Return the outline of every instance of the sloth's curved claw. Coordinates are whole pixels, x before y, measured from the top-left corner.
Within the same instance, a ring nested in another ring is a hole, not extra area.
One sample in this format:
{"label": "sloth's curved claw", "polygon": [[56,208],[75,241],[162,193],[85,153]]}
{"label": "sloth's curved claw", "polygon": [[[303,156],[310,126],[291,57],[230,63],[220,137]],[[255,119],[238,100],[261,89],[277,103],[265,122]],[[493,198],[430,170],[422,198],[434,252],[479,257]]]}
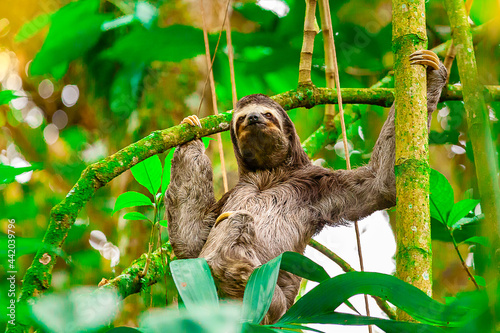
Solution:
{"label": "sloth's curved claw", "polygon": [[186,123],[191,125],[192,126],[198,126],[199,128],[203,128],[202,127],[201,123],[199,119],[196,115],[192,115],[185,118],[181,121],[181,124],[185,124]]}
{"label": "sloth's curved claw", "polygon": [[216,219],[214,226],[214,227],[218,225],[219,223],[225,219],[230,217],[233,213],[236,213],[233,211],[228,211],[223,213]]}
{"label": "sloth's curved claw", "polygon": [[411,66],[412,65],[426,65],[436,70],[440,69],[439,68],[440,61],[438,57],[433,51],[427,50],[420,50],[411,54],[409,58]]}

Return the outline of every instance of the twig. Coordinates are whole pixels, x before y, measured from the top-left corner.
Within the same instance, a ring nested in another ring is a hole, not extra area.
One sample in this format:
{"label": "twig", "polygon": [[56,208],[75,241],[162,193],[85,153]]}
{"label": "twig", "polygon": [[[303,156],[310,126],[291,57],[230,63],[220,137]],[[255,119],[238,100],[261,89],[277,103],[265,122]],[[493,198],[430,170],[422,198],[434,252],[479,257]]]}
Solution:
{"label": "twig", "polygon": [[455,249],[463,267],[469,276],[471,280],[474,284],[477,290],[481,289],[480,288],[476,281],[474,277],[471,273],[464,260],[458,248],[458,246],[455,239],[453,235],[450,230],[450,232],[451,238]]}
{"label": "twig", "polygon": [[[215,115],[218,115],[217,98],[215,91],[215,84],[213,74],[213,69],[210,57],[210,53],[208,37],[205,20],[204,13],[203,0],[200,0],[202,20],[203,22],[203,32],[205,45],[206,57],[208,71],[207,75],[209,76],[211,89],[213,110]],[[221,134],[219,133],[215,136],[217,136],[218,147],[220,158],[224,190],[226,193],[228,190],[228,185],[227,174],[225,166],[225,161],[222,140]],[[226,15],[223,20],[226,21]],[[224,21],[223,24],[224,27]],[[214,55],[215,58],[215,52]]]}
{"label": "twig", "polygon": [[[232,94],[232,98],[233,110],[236,106],[237,100],[238,100],[237,95],[235,78],[234,67],[234,51],[232,43],[231,32],[231,26],[229,18],[226,22],[226,30],[227,48],[229,64],[231,82]],[[229,11],[229,7],[227,10]]]}

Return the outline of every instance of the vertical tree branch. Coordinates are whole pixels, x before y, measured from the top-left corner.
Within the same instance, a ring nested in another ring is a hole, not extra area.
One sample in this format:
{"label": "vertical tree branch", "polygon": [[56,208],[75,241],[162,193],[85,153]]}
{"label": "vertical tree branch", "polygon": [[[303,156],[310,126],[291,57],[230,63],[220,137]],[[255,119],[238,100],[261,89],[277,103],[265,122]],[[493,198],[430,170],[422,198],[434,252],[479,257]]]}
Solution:
{"label": "vertical tree branch", "polygon": [[[235,78],[234,65],[234,51],[232,43],[231,32],[231,27],[230,20],[229,18],[226,22],[226,34],[228,53],[229,65],[231,82],[232,94],[232,98],[233,110],[236,106],[237,100],[238,100],[237,95]],[[229,11],[229,7],[227,10]]]}
{"label": "vertical tree branch", "polygon": [[[396,258],[396,274],[398,278],[417,287],[431,296],[432,292],[432,257],[430,232],[429,189],[428,136],[427,121],[426,80],[426,69],[422,66],[410,66],[409,55],[415,51],[426,47],[425,0],[414,1],[393,0],[393,50],[395,54],[395,108],[396,112],[395,123],[396,157],[395,165],[397,197],[396,218],[397,253]],[[400,320],[412,320],[410,316],[401,311],[397,314]]]}
{"label": "vertical tree branch", "polygon": [[[445,5],[449,17],[453,40],[457,51],[457,63],[463,90],[464,103],[467,115],[468,133],[472,143],[482,210],[485,214],[485,218],[482,224],[482,234],[491,239],[493,245],[490,249],[492,258],[495,258],[495,253],[499,243],[500,221],[500,190],[498,184],[498,168],[495,147],[492,139],[489,121],[489,114],[483,94],[484,88],[479,80],[468,16],[463,2],[459,0],[447,0]],[[490,296],[490,302],[496,298],[495,282],[497,275],[495,264],[490,269],[483,272],[487,281],[491,283],[487,289]],[[481,250],[486,250],[485,248],[477,247]]]}
{"label": "vertical tree branch", "polygon": [[312,85],[311,75],[312,59],[314,47],[314,39],[318,31],[317,25],[315,17],[316,6],[317,0],[306,0],[306,9],[304,27],[304,32],[303,43],[300,56],[299,73],[299,78],[298,85]]}

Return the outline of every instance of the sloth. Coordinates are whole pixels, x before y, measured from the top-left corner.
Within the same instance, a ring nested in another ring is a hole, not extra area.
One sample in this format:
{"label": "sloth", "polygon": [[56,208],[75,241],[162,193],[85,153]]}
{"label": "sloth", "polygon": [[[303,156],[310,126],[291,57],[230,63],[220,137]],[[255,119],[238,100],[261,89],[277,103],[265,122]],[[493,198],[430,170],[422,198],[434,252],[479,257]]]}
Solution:
{"label": "sloth", "polygon": [[[165,198],[169,237],[175,254],[179,258],[206,258],[222,297],[242,300],[245,286],[253,270],[286,251],[294,251],[302,254],[310,239],[325,226],[335,226],[362,219],[376,211],[394,206],[396,199],[394,165],[395,161],[394,104],[391,109],[374,148],[370,162],[366,165],[353,170],[333,170],[313,165],[302,148],[293,123],[282,107],[271,99],[261,94],[245,96],[236,104],[230,126],[230,132],[239,171],[239,180],[235,187],[226,193],[217,201],[214,196],[212,167],[201,140],[197,139],[179,146],[176,150],[172,159],[171,180]],[[413,53],[410,57],[411,65],[427,65],[427,90],[428,126],[447,78],[447,70],[434,53],[425,50]],[[262,323],[267,324],[275,323],[293,303],[298,292],[300,279],[291,273],[280,271],[270,308]],[[184,118],[183,122],[202,127],[196,115]]]}

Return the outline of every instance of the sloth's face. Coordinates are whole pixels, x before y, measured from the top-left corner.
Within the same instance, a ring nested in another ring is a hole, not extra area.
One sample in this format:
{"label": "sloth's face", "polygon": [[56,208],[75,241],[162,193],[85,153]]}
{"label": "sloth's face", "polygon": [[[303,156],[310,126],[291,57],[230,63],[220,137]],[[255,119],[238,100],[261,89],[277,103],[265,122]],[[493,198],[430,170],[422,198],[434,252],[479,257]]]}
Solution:
{"label": "sloth's face", "polygon": [[286,158],[288,154],[288,141],[284,132],[283,134],[283,121],[278,111],[266,105],[250,104],[235,112],[232,122],[233,129],[238,143],[238,147],[243,158],[248,165],[255,169],[267,169],[275,167],[281,164]]}

